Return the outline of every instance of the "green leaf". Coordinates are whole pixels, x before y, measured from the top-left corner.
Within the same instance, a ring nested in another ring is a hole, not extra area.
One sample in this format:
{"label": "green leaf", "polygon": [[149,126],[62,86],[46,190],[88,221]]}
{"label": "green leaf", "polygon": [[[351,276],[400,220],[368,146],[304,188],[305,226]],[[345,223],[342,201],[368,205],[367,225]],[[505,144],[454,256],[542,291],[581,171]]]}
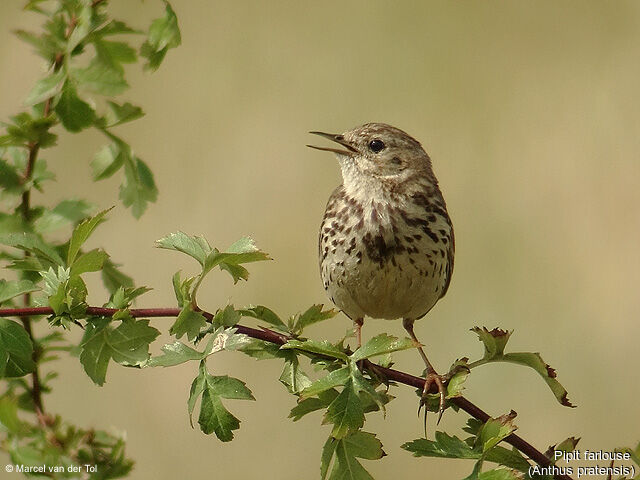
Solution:
{"label": "green leaf", "polygon": [[14,434],[22,435],[27,429],[26,425],[20,421],[17,414],[18,410],[18,401],[13,397],[7,394],[0,396],[0,423],[9,433]]}
{"label": "green leaf", "polygon": [[280,348],[283,349],[295,349],[311,353],[323,355],[345,361],[347,361],[347,355],[336,346],[325,340],[320,342],[312,340],[301,341],[295,339],[291,339]]}
{"label": "green leaf", "polygon": [[172,344],[166,344],[160,348],[165,353],[160,356],[150,358],[146,365],[147,366],[156,367],[160,366],[165,367],[173,366],[194,360],[202,360],[202,353],[178,341],[177,341]]}
{"label": "green leaf", "polygon": [[348,367],[343,367],[333,371],[318,380],[317,380],[307,387],[301,392],[301,398],[306,398],[314,396],[325,391],[336,387],[345,385],[350,378],[350,371]]}
{"label": "green leaf", "polygon": [[26,147],[31,143],[38,143],[41,148],[47,148],[55,144],[57,136],[49,132],[50,128],[57,123],[54,115],[50,115],[44,118],[40,117],[33,118],[28,112],[23,112],[11,118],[14,123],[6,126],[7,135],[0,137],[0,147],[5,146],[21,146]]}
{"label": "green leaf", "polygon": [[30,106],[40,103],[58,94],[62,87],[62,82],[65,77],[65,73],[62,69],[57,72],[53,73],[37,82],[34,87],[28,95],[25,101],[25,105]]}
{"label": "green leaf", "polygon": [[108,96],[115,96],[125,91],[129,86],[125,80],[124,74],[121,70],[115,69],[100,59],[95,57],[86,68],[72,68],[70,73],[77,84],[79,88],[103,95]]}
{"label": "green leaf", "polygon": [[193,306],[191,304],[187,304],[181,311],[176,320],[170,329],[170,333],[179,339],[186,334],[188,339],[191,341],[197,337],[203,327],[207,324],[206,319],[201,313],[193,310]]}
{"label": "green leaf", "polygon": [[43,215],[36,220],[35,225],[36,231],[42,234],[51,232],[63,227],[69,226],[74,224],[89,216],[92,209],[92,205],[83,200],[75,200],[71,199],[62,201],[52,209],[48,209],[44,211]]}
{"label": "green leaf", "polygon": [[162,347],[163,355],[150,358],[144,365],[154,367],[160,366],[165,367],[172,366],[194,360],[203,360],[212,354],[224,350],[234,350],[239,348],[246,343],[247,338],[246,335],[235,333],[235,329],[230,328],[218,327],[211,335],[204,349],[200,352],[177,341],[172,344],[167,344]]}
{"label": "green leaf", "polygon": [[338,393],[336,389],[330,389],[318,394],[318,397],[305,398],[299,400],[297,405],[290,411],[289,418],[293,418],[293,421],[297,421],[307,414],[312,412],[327,408],[336,397],[337,397]]}
{"label": "green leaf", "polygon": [[249,237],[244,237],[237,241],[228,248],[226,252],[221,253],[215,249],[206,257],[204,268],[205,273],[217,266],[231,274],[235,283],[241,279],[247,280],[249,275],[247,270],[240,264],[266,260],[271,259],[266,253],[257,248],[253,240]]}
{"label": "green leaf", "polygon": [[62,93],[56,106],[55,111],[60,119],[65,129],[71,132],[78,132],[93,125],[96,119],[95,111],[89,104],[80,99],[75,88],[71,82],[66,81],[62,90]]}
{"label": "green leaf", "polygon": [[63,260],[55,249],[42,240],[41,236],[36,234],[25,232],[20,233],[13,233],[0,235],[0,243],[8,246],[26,251],[32,254],[48,266],[56,266],[64,264]]}
{"label": "green leaf", "polygon": [[147,58],[148,62],[145,66],[146,69],[154,70],[158,68],[169,49],[179,46],[181,42],[181,37],[176,16],[169,3],[165,0],[165,15],[153,21],[150,28],[147,41],[142,45],[140,53],[143,57]]}
{"label": "green leaf", "polygon": [[280,318],[277,314],[268,308],[261,305],[256,306],[249,306],[249,308],[237,310],[243,316],[255,318],[263,321],[271,325],[277,329],[284,332],[288,332],[287,326]]}
{"label": "green leaf", "polygon": [[85,371],[94,382],[100,386],[104,384],[108,365],[111,359],[123,365],[132,366],[143,365],[149,358],[149,345],[161,333],[149,325],[149,320],[125,320],[116,329],[110,325],[111,319],[96,319],[88,323],[81,346],[80,360]]}
{"label": "green leaf", "polygon": [[144,116],[144,113],[140,107],[130,104],[132,103],[127,102],[121,105],[108,100],[107,104],[109,108],[106,117],[106,127],[112,127],[135,120]]}
{"label": "green leaf", "polygon": [[35,367],[33,360],[33,345],[29,336],[22,326],[15,322],[4,318],[0,318],[0,377],[21,377],[33,371]]}
{"label": "green leaf", "polygon": [[135,50],[126,43],[102,40],[96,40],[93,44],[99,60],[110,68],[123,73],[123,63],[135,63],[137,59],[137,54]]}
{"label": "green leaf", "polygon": [[513,331],[508,331],[496,328],[490,331],[485,327],[473,327],[471,330],[478,335],[479,340],[483,342],[485,349],[484,359],[489,360],[503,354],[506,345]]}
{"label": "green leaf", "polygon": [[223,442],[231,441],[234,437],[233,430],[237,430],[241,422],[227,410],[222,403],[221,398],[234,399],[255,400],[251,392],[242,381],[226,376],[213,376],[209,374],[203,360],[200,367],[198,376],[192,384],[188,406],[190,416],[194,409],[197,400],[201,395],[200,410],[198,422],[202,431],[206,434],[214,433]]}
{"label": "green leaf", "polygon": [[357,391],[354,386],[350,377],[345,384],[342,391],[328,407],[323,423],[331,423],[334,425],[331,434],[335,438],[342,438],[360,429],[364,423],[364,411]]}
{"label": "green leaf", "polygon": [[30,44],[35,50],[37,54],[45,59],[50,63],[54,62],[55,57],[58,52],[55,43],[51,42],[46,36],[39,36],[23,30],[15,30],[14,34],[23,41]]}
{"label": "green leaf", "polygon": [[88,272],[93,272],[101,270],[105,262],[109,257],[107,253],[100,249],[95,249],[79,256],[72,264],[70,272],[71,275],[79,275]]}
{"label": "green leaf", "polygon": [[10,299],[23,294],[39,290],[41,289],[32,282],[28,280],[21,280],[7,281],[0,278],[0,304]]}
{"label": "green leaf", "polygon": [[11,165],[5,160],[0,158],[0,186],[5,192],[16,193],[18,194],[23,192],[22,180],[15,166]]}
{"label": "green leaf", "polygon": [[330,467],[331,461],[334,456],[336,448],[339,442],[339,441],[330,436],[325,443],[322,450],[321,461],[321,480],[325,480]]}
{"label": "green leaf", "polygon": [[512,470],[503,468],[495,469],[479,473],[478,480],[523,480],[523,476]]}
{"label": "green leaf", "polygon": [[513,449],[509,449],[499,446],[495,446],[485,454],[485,459],[492,462],[512,468],[524,473],[528,472],[530,464],[515,447]]}
{"label": "green leaf", "polygon": [[119,197],[126,207],[131,207],[133,216],[138,219],[145,211],[149,203],[155,202],[157,198],[158,192],[154,179],[153,174],[147,165],[138,157],[132,156],[129,161],[125,161],[124,167],[125,176],[125,180],[120,189]]}
{"label": "green leaf", "polygon": [[286,387],[291,394],[298,394],[306,388],[310,386],[312,383],[308,376],[301,370],[298,359],[293,352],[286,352],[291,354],[290,358],[286,359],[283,370],[279,379]]}
{"label": "green leaf", "polygon": [[153,21],[149,29],[148,40],[151,45],[157,50],[165,49],[165,47],[174,48],[178,47],[181,43],[181,37],[175,13],[168,2],[165,1],[165,14],[164,16]]}
{"label": "green leaf", "polygon": [[484,356],[482,360],[469,364],[470,369],[474,364],[479,365],[486,363],[503,361],[528,366],[532,368],[541,375],[557,399],[563,406],[574,407],[568,399],[568,393],[564,387],[556,380],[556,371],[545,362],[544,362],[539,353],[523,352],[504,353],[505,346],[511,334],[511,332],[495,328],[490,331],[485,327],[475,327],[470,330],[475,332],[483,343],[485,348]]}
{"label": "green leaf", "polygon": [[543,360],[539,353],[523,352],[506,353],[501,357],[503,361],[528,366],[532,368],[541,375],[559,402],[565,406],[575,408],[568,398],[568,392],[556,378],[556,371]]}
{"label": "green leaf", "polygon": [[72,265],[81,247],[93,232],[98,225],[105,221],[105,216],[113,207],[102,211],[93,217],[87,219],[80,223],[74,230],[70,239],[67,257],[67,265]]}
{"label": "green leaf", "polygon": [[218,309],[212,321],[213,325],[217,326],[230,327],[236,325],[239,321],[241,317],[240,312],[234,309],[233,305],[228,305],[223,309]]}
{"label": "green leaf", "polygon": [[107,146],[104,146],[95,156],[91,162],[92,176],[94,181],[102,180],[110,177],[124,165],[125,157],[120,147],[116,143],[112,143]]}
{"label": "green leaf", "polygon": [[191,236],[179,231],[180,232],[172,233],[156,241],[156,247],[166,249],[178,251],[187,254],[196,260],[204,267],[207,256],[212,252],[212,248],[204,237],[200,236]]}
{"label": "green leaf", "polygon": [[505,438],[515,431],[517,428],[513,423],[516,414],[513,410],[508,414],[492,419],[487,420],[480,430],[477,438],[482,448],[482,452],[485,453],[494,447]]}
{"label": "green leaf", "polygon": [[382,449],[382,445],[374,434],[359,431],[342,439],[329,438],[323,449],[321,465],[321,478],[325,479],[330,464],[331,458],[335,456],[329,480],[373,480],[373,478],[364,468],[357,459],[358,458],[373,460],[382,458],[385,454]]}
{"label": "green leaf", "polygon": [[409,338],[399,339],[396,337],[383,333],[371,339],[363,345],[355,352],[351,355],[351,359],[355,362],[367,358],[379,355],[387,354],[396,351],[414,348],[415,346],[414,342]]}
{"label": "green leaf", "polygon": [[300,333],[308,326],[321,321],[334,317],[339,312],[333,309],[323,310],[323,304],[316,304],[318,305],[313,305],[298,317],[294,325],[294,332]]}
{"label": "green leaf", "polygon": [[450,458],[477,459],[482,456],[481,452],[475,450],[462,440],[455,436],[451,436],[444,432],[435,431],[435,440],[430,440],[422,438],[404,444],[400,447],[414,454],[414,456],[419,457],[424,456],[429,457]]}
{"label": "green leaf", "polygon": [[132,278],[123,273],[116,267],[120,266],[114,263],[110,259],[106,259],[101,270],[101,274],[103,282],[108,291],[113,294],[118,288],[132,288],[134,284]]}

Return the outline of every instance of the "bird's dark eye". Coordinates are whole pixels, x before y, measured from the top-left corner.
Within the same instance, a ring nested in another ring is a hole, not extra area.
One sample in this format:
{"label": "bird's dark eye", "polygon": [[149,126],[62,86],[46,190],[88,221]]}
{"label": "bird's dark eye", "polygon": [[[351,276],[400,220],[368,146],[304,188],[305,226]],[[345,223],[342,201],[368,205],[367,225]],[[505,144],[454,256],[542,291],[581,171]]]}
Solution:
{"label": "bird's dark eye", "polygon": [[385,146],[384,142],[378,139],[374,139],[368,145],[371,151],[375,153],[379,153],[381,151],[385,148]]}

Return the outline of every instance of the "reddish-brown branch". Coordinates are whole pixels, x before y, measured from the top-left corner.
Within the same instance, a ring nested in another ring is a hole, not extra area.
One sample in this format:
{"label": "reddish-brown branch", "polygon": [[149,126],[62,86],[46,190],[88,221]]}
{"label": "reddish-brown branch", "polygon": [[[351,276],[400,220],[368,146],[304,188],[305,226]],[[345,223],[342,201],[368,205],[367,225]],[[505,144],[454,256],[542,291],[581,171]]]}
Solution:
{"label": "reddish-brown branch", "polygon": [[[504,440],[541,466],[551,466],[552,462],[545,455],[519,436],[515,434],[511,434]],[[237,331],[250,337],[279,345],[285,344],[290,338],[286,335],[264,328],[253,328],[238,324],[234,327]],[[387,379],[419,389],[423,388],[425,379],[404,372],[375,365],[376,370],[382,373]],[[19,317],[35,315],[50,315],[54,313],[50,307],[31,307],[29,308],[0,308],[0,317],[14,316]],[[473,417],[484,422],[492,417],[463,396],[450,399],[455,405]],[[129,309],[132,316],[136,318],[143,317],[177,317],[181,310],[177,308],[151,308],[145,309]],[[112,316],[118,311],[117,309],[100,307],[88,307],[86,311],[88,316]],[[558,474],[553,476],[558,480],[572,480],[570,476]],[[203,315],[210,320],[214,317],[211,313],[202,311]],[[432,385],[429,393],[437,393],[437,387]]]}

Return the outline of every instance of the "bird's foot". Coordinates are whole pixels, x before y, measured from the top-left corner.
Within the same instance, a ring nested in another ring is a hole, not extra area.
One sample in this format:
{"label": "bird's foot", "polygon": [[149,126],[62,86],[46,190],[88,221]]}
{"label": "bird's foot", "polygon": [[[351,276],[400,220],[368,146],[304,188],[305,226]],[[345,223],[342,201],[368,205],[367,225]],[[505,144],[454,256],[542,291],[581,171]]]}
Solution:
{"label": "bird's foot", "polygon": [[445,409],[446,388],[445,385],[448,380],[448,375],[440,375],[433,371],[426,373],[424,385],[418,410],[418,415],[420,415],[421,409],[425,406],[425,415],[424,420],[425,436],[426,438],[426,415],[427,415],[429,399],[429,393],[432,383],[436,385],[439,393],[438,412],[437,424],[439,424]]}

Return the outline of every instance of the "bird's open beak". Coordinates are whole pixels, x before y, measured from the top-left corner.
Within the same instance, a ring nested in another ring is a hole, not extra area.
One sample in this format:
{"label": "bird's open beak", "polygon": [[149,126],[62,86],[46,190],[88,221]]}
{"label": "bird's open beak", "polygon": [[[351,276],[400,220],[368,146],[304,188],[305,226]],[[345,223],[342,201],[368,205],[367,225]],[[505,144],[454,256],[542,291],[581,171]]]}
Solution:
{"label": "bird's open beak", "polygon": [[309,132],[309,133],[321,136],[333,141],[341,145],[346,148],[346,150],[337,148],[326,147],[322,147],[311,145],[307,145],[308,147],[313,148],[318,150],[329,151],[341,155],[351,156],[358,151],[348,143],[341,134],[331,134],[322,132],[314,131]]}

